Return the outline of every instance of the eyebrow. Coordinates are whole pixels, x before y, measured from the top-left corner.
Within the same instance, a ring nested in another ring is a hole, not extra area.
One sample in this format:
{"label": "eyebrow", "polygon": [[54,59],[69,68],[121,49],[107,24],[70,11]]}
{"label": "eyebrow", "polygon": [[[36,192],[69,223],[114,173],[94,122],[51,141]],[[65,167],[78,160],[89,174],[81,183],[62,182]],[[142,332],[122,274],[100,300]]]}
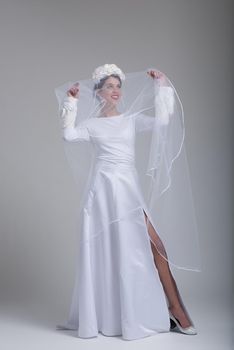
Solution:
{"label": "eyebrow", "polygon": [[[115,85],[112,83],[107,83],[107,85]],[[118,82],[117,86],[121,86],[120,82],[119,84]]]}

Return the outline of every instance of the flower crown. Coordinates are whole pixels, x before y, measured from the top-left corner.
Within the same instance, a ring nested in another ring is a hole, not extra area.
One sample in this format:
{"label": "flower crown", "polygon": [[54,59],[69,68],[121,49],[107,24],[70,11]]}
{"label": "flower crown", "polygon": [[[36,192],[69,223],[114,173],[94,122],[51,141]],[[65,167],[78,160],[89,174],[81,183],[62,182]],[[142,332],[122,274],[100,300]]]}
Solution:
{"label": "flower crown", "polygon": [[114,64],[105,64],[102,66],[100,66],[96,68],[92,75],[92,77],[95,83],[99,83],[101,79],[107,76],[109,76],[113,74],[115,74],[119,76],[121,80],[125,80],[125,76],[121,69]]}

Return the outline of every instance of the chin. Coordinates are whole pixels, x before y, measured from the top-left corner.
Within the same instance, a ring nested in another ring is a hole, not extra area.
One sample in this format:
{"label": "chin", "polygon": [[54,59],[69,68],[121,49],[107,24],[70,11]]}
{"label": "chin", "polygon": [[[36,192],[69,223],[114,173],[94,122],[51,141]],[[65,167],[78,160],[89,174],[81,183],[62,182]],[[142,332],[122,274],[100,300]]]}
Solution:
{"label": "chin", "polygon": [[112,100],[112,103],[113,105],[117,105],[119,103],[119,99],[117,100]]}

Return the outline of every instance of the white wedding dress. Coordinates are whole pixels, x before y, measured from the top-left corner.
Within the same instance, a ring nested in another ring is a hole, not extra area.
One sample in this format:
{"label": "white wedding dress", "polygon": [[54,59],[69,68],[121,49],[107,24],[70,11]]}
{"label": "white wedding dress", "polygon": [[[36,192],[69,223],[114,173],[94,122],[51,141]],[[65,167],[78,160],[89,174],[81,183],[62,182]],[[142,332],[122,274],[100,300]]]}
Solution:
{"label": "white wedding dress", "polygon": [[98,331],[107,336],[113,336],[122,335],[123,339],[132,340],[163,332],[170,332],[170,321],[167,300],[155,264],[143,210],[151,220],[151,218],[142,195],[137,172],[134,163],[134,149],[135,133],[151,126],[152,118],[139,115],[136,119],[131,115],[126,116],[122,114],[116,116],[91,118],[80,124],[74,128],[74,117],[76,113],[76,98],[66,96],[63,107],[64,127],[64,139],[69,142],[88,141],[92,142],[95,155],[95,164],[91,184],[86,196],[81,217],[82,224],[77,271],[68,320],[66,324],[57,328],[62,329],[72,329],[78,331],[78,337],[86,338],[98,336]]}

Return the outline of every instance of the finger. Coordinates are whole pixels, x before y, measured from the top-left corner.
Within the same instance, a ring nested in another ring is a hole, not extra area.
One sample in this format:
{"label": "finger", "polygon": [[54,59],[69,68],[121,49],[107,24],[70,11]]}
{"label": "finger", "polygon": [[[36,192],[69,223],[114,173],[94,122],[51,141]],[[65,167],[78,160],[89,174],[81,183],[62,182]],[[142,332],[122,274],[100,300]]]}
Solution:
{"label": "finger", "polygon": [[71,92],[76,94],[79,90],[77,88],[73,88],[72,87]]}

